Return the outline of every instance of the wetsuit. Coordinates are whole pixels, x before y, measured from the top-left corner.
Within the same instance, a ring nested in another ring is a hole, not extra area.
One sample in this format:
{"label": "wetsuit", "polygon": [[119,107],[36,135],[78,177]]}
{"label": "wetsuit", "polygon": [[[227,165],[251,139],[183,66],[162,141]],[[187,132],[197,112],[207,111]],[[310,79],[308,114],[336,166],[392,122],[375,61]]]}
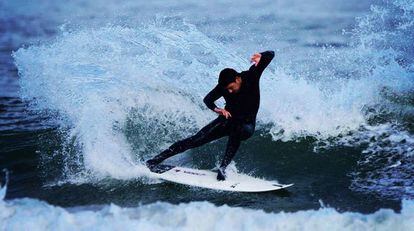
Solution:
{"label": "wetsuit", "polygon": [[241,141],[247,139],[253,135],[255,128],[256,116],[259,108],[260,100],[259,80],[264,70],[270,63],[274,56],[274,51],[266,51],[261,53],[261,57],[257,66],[253,65],[246,71],[238,73],[242,80],[240,90],[236,93],[230,93],[225,89],[218,85],[205,96],[204,102],[208,108],[214,111],[216,107],[214,102],[221,97],[224,97],[226,103],[225,108],[233,116],[228,119],[221,115],[207,125],[194,135],[190,137],[175,143],[158,155],[147,161],[147,165],[154,166],[160,163],[164,160],[177,154],[202,145],[225,136],[229,136],[225,154],[219,169],[223,174],[225,169],[234,157],[240,145]]}

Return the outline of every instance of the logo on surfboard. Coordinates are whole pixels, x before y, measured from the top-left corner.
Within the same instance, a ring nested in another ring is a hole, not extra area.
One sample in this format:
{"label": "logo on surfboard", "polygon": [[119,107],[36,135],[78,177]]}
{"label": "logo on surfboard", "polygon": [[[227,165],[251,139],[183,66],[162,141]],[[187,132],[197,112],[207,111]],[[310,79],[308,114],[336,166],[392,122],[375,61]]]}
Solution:
{"label": "logo on surfboard", "polygon": [[[188,171],[184,170],[182,172],[188,174],[202,176],[206,175],[205,174],[193,172]],[[180,172],[182,171],[179,169],[175,169],[175,172]]]}

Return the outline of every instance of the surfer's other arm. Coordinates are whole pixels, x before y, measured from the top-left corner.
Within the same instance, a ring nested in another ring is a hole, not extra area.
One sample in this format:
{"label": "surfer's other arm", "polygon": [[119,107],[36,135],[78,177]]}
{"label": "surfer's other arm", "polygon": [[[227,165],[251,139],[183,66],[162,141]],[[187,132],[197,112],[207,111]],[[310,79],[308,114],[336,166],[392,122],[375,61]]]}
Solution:
{"label": "surfer's other arm", "polygon": [[221,97],[222,97],[222,94],[219,88],[219,86],[217,86],[212,90],[204,97],[203,101],[209,109],[227,118],[231,117],[231,113],[226,110],[221,108],[216,107],[215,101]]}
{"label": "surfer's other arm", "polygon": [[251,58],[251,62],[254,64],[250,67],[249,71],[253,72],[260,77],[265,68],[268,66],[274,57],[275,55],[274,51],[265,51],[260,53],[255,53]]}

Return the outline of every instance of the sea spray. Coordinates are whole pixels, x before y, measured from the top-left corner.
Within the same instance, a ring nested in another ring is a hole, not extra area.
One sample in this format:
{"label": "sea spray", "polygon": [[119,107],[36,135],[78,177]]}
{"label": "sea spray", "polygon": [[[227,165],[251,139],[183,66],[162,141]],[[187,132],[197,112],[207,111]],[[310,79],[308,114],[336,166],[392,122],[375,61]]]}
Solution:
{"label": "sea spray", "polygon": [[[132,28],[117,26],[112,26],[96,29],[87,29],[63,34],[49,45],[33,46],[26,49],[21,49],[14,54],[21,78],[22,94],[23,98],[31,100],[36,110],[46,110],[59,113],[62,122],[61,127],[69,129],[67,141],[75,137],[80,149],[75,154],[83,158],[70,158],[76,160],[83,159],[84,168],[96,177],[110,176],[117,178],[137,177],[146,172],[139,163],[142,158],[135,158],[136,155],[146,157],[159,151],[177,137],[184,137],[196,131],[213,117],[213,113],[207,113],[201,97],[216,83],[216,75],[223,66],[240,67],[243,61],[209,39],[193,27],[182,22],[173,30],[165,26],[165,21],[161,21],[143,28]],[[140,130],[135,132],[140,148],[139,153],[133,153],[125,135],[128,120],[133,127],[138,122]],[[152,140],[157,142],[156,150],[148,150]],[[160,129],[163,135],[151,133],[154,129]],[[77,173],[66,172],[72,176]]]}

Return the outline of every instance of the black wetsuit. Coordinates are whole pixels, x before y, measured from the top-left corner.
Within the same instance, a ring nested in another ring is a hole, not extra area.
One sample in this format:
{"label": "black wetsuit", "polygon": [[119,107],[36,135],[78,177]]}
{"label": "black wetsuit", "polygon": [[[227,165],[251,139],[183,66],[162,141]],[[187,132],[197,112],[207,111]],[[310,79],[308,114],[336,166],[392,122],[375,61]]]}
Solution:
{"label": "black wetsuit", "polygon": [[215,101],[223,96],[226,102],[225,109],[231,113],[232,117],[227,120],[224,116],[220,116],[211,122],[194,135],[190,137],[175,143],[167,149],[147,162],[148,165],[153,166],[158,164],[166,159],[191,148],[194,148],[225,136],[229,136],[224,158],[223,159],[220,168],[224,170],[232,160],[240,145],[241,141],[246,139],[253,135],[255,128],[256,116],[259,108],[260,100],[259,80],[264,70],[274,57],[274,51],[266,51],[261,53],[261,58],[257,66],[252,65],[248,71],[244,71],[239,74],[242,80],[240,90],[236,93],[230,93],[225,89],[218,85],[204,97],[204,102],[210,110],[216,109]]}

